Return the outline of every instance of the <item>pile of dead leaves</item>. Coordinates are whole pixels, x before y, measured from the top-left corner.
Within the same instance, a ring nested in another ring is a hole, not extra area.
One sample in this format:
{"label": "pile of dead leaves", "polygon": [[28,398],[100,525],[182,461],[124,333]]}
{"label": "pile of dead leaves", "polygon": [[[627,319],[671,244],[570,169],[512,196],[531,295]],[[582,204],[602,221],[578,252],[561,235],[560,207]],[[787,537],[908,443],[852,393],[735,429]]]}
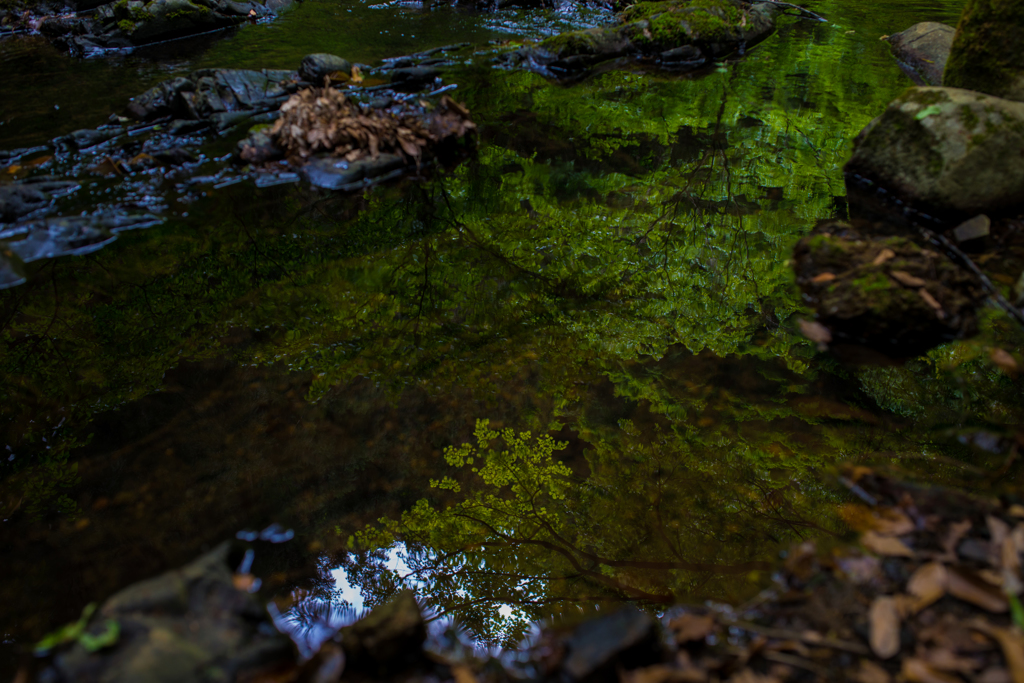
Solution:
{"label": "pile of dead leaves", "polygon": [[400,105],[386,109],[375,109],[350,102],[339,90],[327,87],[305,89],[290,97],[281,107],[281,115],[270,131],[270,137],[292,163],[300,163],[315,154],[326,153],[351,162],[366,158],[375,159],[382,153],[398,154],[418,164],[426,151],[442,141],[461,138],[476,128],[464,106],[445,96],[434,110],[429,110],[422,101],[419,107]]}

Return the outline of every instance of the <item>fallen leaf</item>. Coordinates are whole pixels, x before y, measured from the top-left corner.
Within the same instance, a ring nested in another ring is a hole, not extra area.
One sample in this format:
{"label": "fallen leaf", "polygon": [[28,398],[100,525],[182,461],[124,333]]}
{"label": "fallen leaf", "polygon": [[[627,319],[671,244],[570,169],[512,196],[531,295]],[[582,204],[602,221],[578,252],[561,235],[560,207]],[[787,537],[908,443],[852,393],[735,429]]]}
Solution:
{"label": "fallen leaf", "polygon": [[242,591],[250,592],[256,584],[256,577],[249,573],[244,574],[233,574],[232,581],[235,588]]}
{"label": "fallen leaf", "polygon": [[811,280],[812,283],[817,284],[828,282],[835,280],[838,277],[833,273],[829,272],[825,272],[815,276]]}
{"label": "fallen leaf", "polygon": [[1024,635],[1007,629],[994,627],[979,619],[975,619],[970,623],[971,627],[991,637],[1000,645],[1014,683],[1024,683]]}
{"label": "fallen leaf", "polygon": [[934,668],[924,661],[917,658],[908,658],[903,661],[902,668],[902,673],[905,678],[913,683],[961,683],[961,678],[944,673]]}
{"label": "fallen leaf", "polygon": [[861,542],[866,548],[879,555],[889,556],[913,557],[913,553],[904,543],[897,538],[882,535],[872,530],[862,535]]}
{"label": "fallen leaf", "polygon": [[1019,518],[1024,518],[1024,505],[1016,504],[1012,504],[1008,509],[1008,515]]}
{"label": "fallen leaf", "polygon": [[703,616],[688,614],[683,614],[669,622],[669,627],[675,635],[676,641],[681,644],[687,642],[704,640],[715,628],[715,621],[712,615]]}
{"label": "fallen leaf", "polygon": [[364,79],[363,78],[361,70],[358,66],[351,66],[351,74],[350,78],[353,83],[358,84],[362,83]]}
{"label": "fallen leaf", "polygon": [[938,648],[926,651],[924,653],[918,652],[919,657],[923,659],[932,667],[944,671],[953,671],[964,674],[969,674],[980,668],[981,664],[979,660],[966,657],[957,656],[953,651],[945,648]]}
{"label": "fallen leaf", "polygon": [[860,662],[860,667],[854,675],[854,679],[859,683],[891,683],[891,677],[885,669],[876,663],[863,658]]}
{"label": "fallen leaf", "polygon": [[909,578],[906,588],[907,592],[917,598],[921,609],[939,600],[946,594],[948,580],[945,566],[937,562],[930,562],[918,568]]}
{"label": "fallen leaf", "polygon": [[923,287],[927,282],[921,278],[912,275],[902,270],[895,270],[890,272],[890,276],[905,286],[913,288]]}
{"label": "fallen leaf", "polygon": [[819,350],[825,350],[827,344],[832,341],[832,336],[830,330],[820,323],[801,319],[797,320],[802,335],[811,341],[817,344]]}
{"label": "fallen leaf", "polygon": [[461,664],[456,664],[450,667],[455,683],[477,683],[477,678],[470,668],[468,666]]}
{"label": "fallen leaf", "polygon": [[873,652],[881,659],[889,659],[900,651],[900,619],[895,599],[888,596],[881,596],[874,600],[869,610],[869,624],[870,630],[869,643]]}
{"label": "fallen leaf", "polygon": [[876,266],[880,265],[895,256],[895,254],[892,250],[887,248],[883,248],[875,258],[872,262],[872,265]]}
{"label": "fallen leaf", "polygon": [[949,568],[947,572],[948,581],[947,582],[948,592],[957,598],[993,613],[1001,613],[1008,611],[1008,603],[1006,597],[997,589],[964,569],[958,568]]}
{"label": "fallen leaf", "polygon": [[918,291],[919,296],[936,312],[937,316],[940,320],[945,318],[945,313],[941,305],[926,289],[922,287]]}
{"label": "fallen leaf", "polygon": [[1019,366],[1015,358],[1009,352],[997,347],[993,347],[990,351],[990,359],[995,365],[1008,374],[1013,375],[1019,370]]}
{"label": "fallen leaf", "polygon": [[941,543],[945,553],[945,558],[951,561],[957,560],[956,549],[960,541],[971,528],[971,523],[968,519],[963,521],[951,523],[947,534],[942,538]]}

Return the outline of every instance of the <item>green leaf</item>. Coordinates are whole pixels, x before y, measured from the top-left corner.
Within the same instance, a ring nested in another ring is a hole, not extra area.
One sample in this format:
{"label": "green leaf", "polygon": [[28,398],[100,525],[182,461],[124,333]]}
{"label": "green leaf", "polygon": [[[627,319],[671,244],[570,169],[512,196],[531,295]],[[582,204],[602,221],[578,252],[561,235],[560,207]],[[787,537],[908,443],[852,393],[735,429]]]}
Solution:
{"label": "green leaf", "polygon": [[933,104],[923,109],[916,114],[915,119],[919,121],[924,119],[932,115],[937,114],[942,112],[941,107]]}
{"label": "green leaf", "polygon": [[120,633],[120,628],[119,624],[116,620],[108,619],[105,623],[105,630],[96,636],[88,633],[83,633],[79,636],[78,641],[88,652],[95,652],[104,648],[115,645],[118,641]]}

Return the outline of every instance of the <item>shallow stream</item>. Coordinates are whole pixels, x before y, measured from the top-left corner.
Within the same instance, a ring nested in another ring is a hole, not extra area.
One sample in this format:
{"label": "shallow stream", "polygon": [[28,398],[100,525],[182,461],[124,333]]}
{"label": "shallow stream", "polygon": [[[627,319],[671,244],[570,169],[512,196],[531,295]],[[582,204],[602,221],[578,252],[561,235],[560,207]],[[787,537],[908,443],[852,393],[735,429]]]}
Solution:
{"label": "shallow stream", "polygon": [[[179,566],[220,541],[276,524],[295,533],[286,543],[257,542],[255,575],[295,631],[341,622],[407,583],[442,617],[453,617],[481,642],[515,644],[532,621],[630,600],[657,610],[675,600],[748,600],[770,581],[770,562],[796,540],[845,538],[841,506],[852,498],[833,468],[853,462],[985,492],[1012,483],[1018,426],[1024,414],[1020,382],[991,363],[990,347],[1018,348],[1023,335],[995,310],[982,315],[982,334],[898,365],[842,364],[798,334],[796,318],[808,317],[787,262],[793,245],[816,221],[847,213],[842,171],[856,133],[909,84],[878,37],[926,20],[956,24],[961,0],[812,0],[827,24],[783,16],[776,34],[741,58],[692,74],[657,73],[624,64],[568,86],[492,64],[503,44],[609,20],[602,12],[507,11],[484,13],[352,0],[305,0],[276,21],[128,54],[74,61],[35,36],[0,41],[0,149],[31,146],[122,112],[130,97],[171,76],[209,67],[294,69],[307,52],[331,52],[365,64],[442,45],[472,43],[446,77],[481,129],[477,153],[459,165],[353,195],[334,194],[297,184],[258,188],[248,182],[160,200],[162,226],[127,232],[93,253],[34,262],[29,283],[0,292],[0,628],[3,677],[20,649],[130,582]],[[509,457],[448,465],[445,449],[471,442],[478,419],[513,433],[551,434],[563,449],[525,438]],[[84,177],[75,211],[94,211],[110,180]],[[231,151],[232,140],[209,145],[210,156]],[[430,487],[448,476],[462,489]]]}

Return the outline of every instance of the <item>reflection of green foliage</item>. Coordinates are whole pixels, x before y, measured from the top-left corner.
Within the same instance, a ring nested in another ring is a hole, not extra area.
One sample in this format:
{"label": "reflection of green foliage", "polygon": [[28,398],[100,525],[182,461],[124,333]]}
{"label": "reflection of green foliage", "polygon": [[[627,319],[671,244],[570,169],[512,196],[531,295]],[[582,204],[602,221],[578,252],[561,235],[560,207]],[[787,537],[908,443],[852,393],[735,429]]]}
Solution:
{"label": "reflection of green foliage", "polygon": [[104,622],[103,630],[96,634],[86,632],[88,623],[97,607],[96,603],[90,603],[85,607],[79,620],[63,627],[47,635],[36,644],[34,652],[38,655],[44,655],[62,645],[77,642],[88,652],[95,652],[114,645],[118,642],[120,635],[120,625],[116,620],[108,619]]}

